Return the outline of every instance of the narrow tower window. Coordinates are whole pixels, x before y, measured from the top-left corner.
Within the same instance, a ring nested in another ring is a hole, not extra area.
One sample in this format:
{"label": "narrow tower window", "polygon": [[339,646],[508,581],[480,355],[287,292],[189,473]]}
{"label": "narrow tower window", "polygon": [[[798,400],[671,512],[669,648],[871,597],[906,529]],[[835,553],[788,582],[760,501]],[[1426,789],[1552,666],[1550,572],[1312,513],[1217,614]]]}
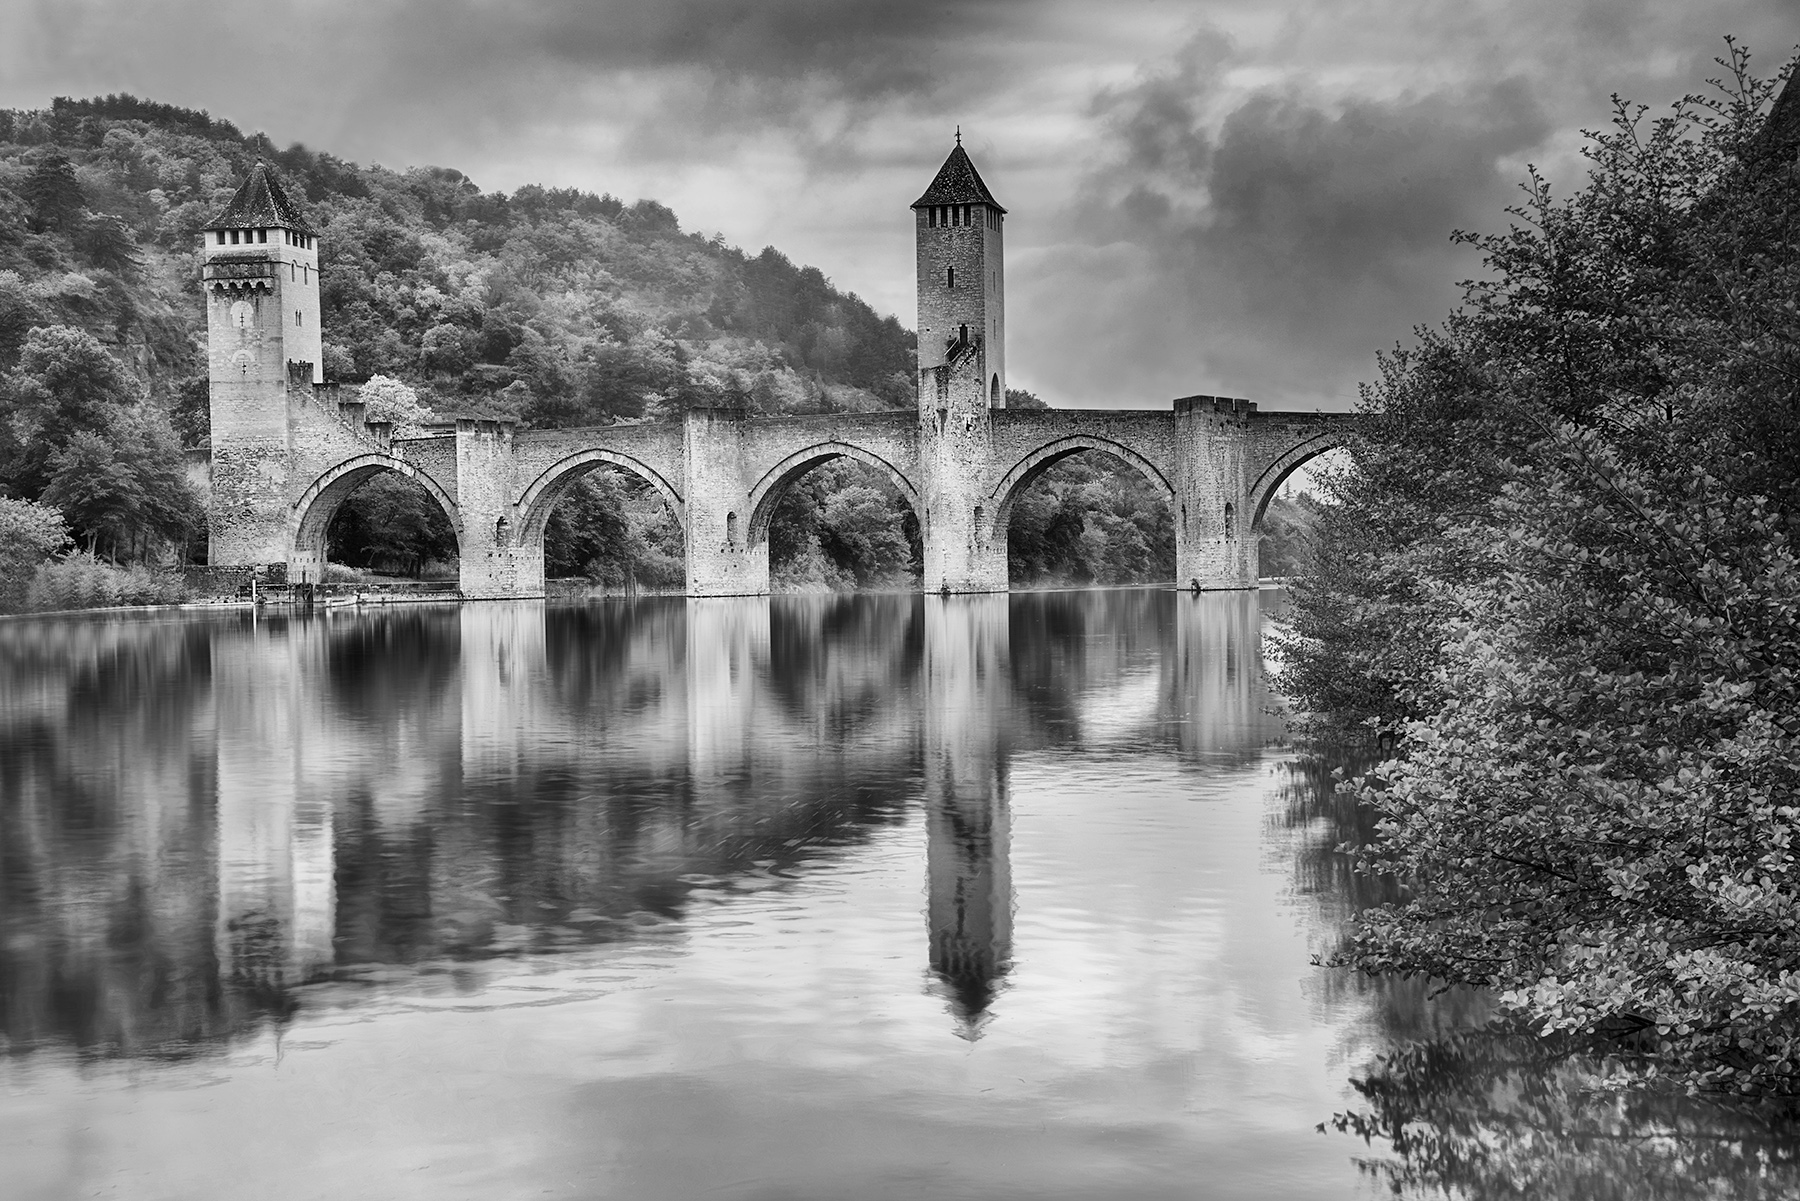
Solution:
{"label": "narrow tower window", "polygon": [[961,324],[959,327],[959,343],[963,345],[968,345],[969,341],[968,328],[967,324]]}
{"label": "narrow tower window", "polygon": [[954,267],[952,266],[947,269],[947,287],[952,289],[956,288]]}
{"label": "narrow tower window", "polygon": [[738,541],[738,516],[734,511],[727,514],[726,528],[728,548],[736,549]]}
{"label": "narrow tower window", "polygon": [[1224,535],[1227,539],[1236,538],[1235,517],[1235,510],[1233,505],[1227,501],[1224,507]]}
{"label": "narrow tower window", "polygon": [[296,310],[295,315],[295,323],[297,327],[301,326],[303,323],[302,311]]}
{"label": "narrow tower window", "polygon": [[257,241],[260,243],[267,243],[268,240],[267,235],[268,231],[265,229],[261,229],[257,231]]}

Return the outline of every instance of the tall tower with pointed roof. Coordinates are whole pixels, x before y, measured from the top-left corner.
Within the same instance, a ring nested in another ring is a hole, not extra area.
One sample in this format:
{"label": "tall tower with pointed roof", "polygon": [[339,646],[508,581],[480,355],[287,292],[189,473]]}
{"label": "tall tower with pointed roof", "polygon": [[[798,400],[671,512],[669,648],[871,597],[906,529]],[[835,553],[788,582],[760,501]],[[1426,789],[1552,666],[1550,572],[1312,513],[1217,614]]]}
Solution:
{"label": "tall tower with pointed roof", "polygon": [[991,513],[985,512],[973,484],[992,451],[992,411],[1005,405],[1003,225],[1006,211],[993,196],[962,145],[959,130],[957,142],[925,193],[914,203],[917,276],[919,398],[925,512],[926,538],[925,586],[928,590],[981,591],[1006,588],[1006,555],[1003,540],[995,551]]}
{"label": "tall tower with pointed roof", "polygon": [[323,382],[317,233],[283,191],[276,173],[259,161],[223,211],[203,227],[203,286],[207,296],[212,469],[209,561],[215,564],[271,564],[287,562],[287,477],[290,461],[288,406],[289,364],[306,364],[313,383]]}

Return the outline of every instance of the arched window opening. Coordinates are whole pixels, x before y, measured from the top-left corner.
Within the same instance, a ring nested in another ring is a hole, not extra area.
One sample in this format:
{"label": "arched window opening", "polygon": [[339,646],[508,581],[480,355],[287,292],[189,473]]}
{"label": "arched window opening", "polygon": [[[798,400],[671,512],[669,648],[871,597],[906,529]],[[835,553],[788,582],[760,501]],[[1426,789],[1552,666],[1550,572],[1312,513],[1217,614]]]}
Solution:
{"label": "arched window opening", "polygon": [[[680,519],[662,492],[641,476],[605,462],[577,469],[560,482],[547,518],[532,517],[533,524],[541,519],[545,580],[556,581],[558,595],[660,592],[679,593],[686,587],[685,536]],[[521,547],[530,546],[537,534],[524,526],[517,537]]]}
{"label": "arched window opening", "polygon": [[953,266],[947,268],[947,288],[954,289],[956,285],[955,278],[955,271]]}
{"label": "arched window opening", "polygon": [[503,516],[495,522],[494,541],[497,548],[506,548],[509,543],[510,524],[507,518]]}
{"label": "arched window opening", "polygon": [[1000,408],[1003,404],[1003,398],[997,373],[992,376],[990,391],[990,408]]}
{"label": "arched window opening", "polygon": [[864,462],[846,456],[826,460],[790,479],[768,517],[766,531],[772,588],[781,593],[829,593],[868,590],[886,591],[918,588],[923,566],[923,539],[920,521],[903,493],[889,476]]}
{"label": "arched window opening", "polygon": [[985,511],[983,506],[976,505],[973,513],[974,521],[973,532],[977,542],[983,541]]}
{"label": "arched window opening", "polygon": [[726,523],[727,549],[737,549],[739,545],[738,524],[738,516],[735,511],[728,513]]}
{"label": "arched window opening", "polygon": [[295,310],[295,324],[298,327],[303,325],[303,313],[299,310]]}
{"label": "arched window opening", "polygon": [[1237,537],[1235,507],[1230,501],[1224,505],[1223,518],[1224,538],[1231,539]]}

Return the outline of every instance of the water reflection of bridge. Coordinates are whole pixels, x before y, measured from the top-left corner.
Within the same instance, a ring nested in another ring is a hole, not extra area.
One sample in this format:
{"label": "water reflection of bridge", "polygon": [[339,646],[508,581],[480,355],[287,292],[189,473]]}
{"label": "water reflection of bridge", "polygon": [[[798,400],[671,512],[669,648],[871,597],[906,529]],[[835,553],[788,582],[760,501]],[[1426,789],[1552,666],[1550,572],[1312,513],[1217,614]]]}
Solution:
{"label": "water reflection of bridge", "polygon": [[694,889],[749,880],[774,886],[805,858],[854,844],[924,808],[927,847],[926,962],[966,1034],[977,1030],[1013,959],[1008,766],[1016,754],[1067,741],[1241,757],[1263,743],[1256,595],[1125,592],[1072,596],[665,601],[564,610],[528,604],[185,626],[68,625],[0,642],[0,830],[9,890],[0,975],[9,982],[3,1032],[16,1046],[59,1040],[131,1053],[207,1041],[292,1006],[297,985],[378,965],[431,965],[634,937],[646,922],[680,916]]}

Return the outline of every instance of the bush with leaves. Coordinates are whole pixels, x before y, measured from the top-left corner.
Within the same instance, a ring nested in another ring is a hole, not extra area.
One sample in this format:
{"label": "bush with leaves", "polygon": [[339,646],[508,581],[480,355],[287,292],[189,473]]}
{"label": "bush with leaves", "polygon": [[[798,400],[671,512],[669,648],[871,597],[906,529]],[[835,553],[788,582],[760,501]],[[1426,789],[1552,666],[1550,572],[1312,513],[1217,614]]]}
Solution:
{"label": "bush with leaves", "polygon": [[0,497],[0,612],[16,612],[26,607],[28,587],[40,564],[67,548],[72,541],[62,514],[52,506]]}
{"label": "bush with leaves", "polygon": [[1800,378],[1800,171],[1800,94],[1790,87],[1775,106],[1734,46],[1722,101],[1687,100],[1649,127],[1623,105],[1614,131],[1595,140],[1589,186],[1561,203],[1535,177],[1520,227],[1480,243],[1492,273],[1444,327],[1387,360],[1349,468],[1334,483],[1315,567],[1300,588],[1283,686],[1307,707],[1403,728],[1398,757],[1379,768],[1362,794],[1381,819],[1361,866],[1405,881],[1409,897],[1366,913],[1341,961],[1370,972],[1425,976],[1495,989],[1512,1017],[1537,1032],[1610,1045],[1633,1078],[1671,1078],[1698,1092],[1800,1097],[1800,744],[1800,576],[1792,541],[1800,495],[1795,378]]}
{"label": "bush with leaves", "polygon": [[1508,486],[1496,509],[1512,520],[1496,578],[1456,591],[1439,687],[1446,704],[1406,729],[1407,754],[1381,766],[1363,796],[1381,817],[1380,836],[1362,855],[1365,869],[1412,882],[1407,901],[1366,914],[1349,956],[1363,970],[1422,974],[1497,989],[1505,1006],[1539,1032],[1610,1038],[1651,1053],[1645,1067],[1707,1092],[1800,1094],[1800,692],[1800,565],[1784,521],[1762,497],[1734,497],[1699,466],[1658,472],[1630,465],[1592,430],[1557,434],[1532,475]]}
{"label": "bush with leaves", "polygon": [[48,562],[40,566],[31,580],[27,594],[27,608],[39,611],[61,611],[129,605],[173,604],[189,598],[189,590],[182,576],[141,566],[121,567],[103,562],[88,554],[77,554],[64,559]]}

